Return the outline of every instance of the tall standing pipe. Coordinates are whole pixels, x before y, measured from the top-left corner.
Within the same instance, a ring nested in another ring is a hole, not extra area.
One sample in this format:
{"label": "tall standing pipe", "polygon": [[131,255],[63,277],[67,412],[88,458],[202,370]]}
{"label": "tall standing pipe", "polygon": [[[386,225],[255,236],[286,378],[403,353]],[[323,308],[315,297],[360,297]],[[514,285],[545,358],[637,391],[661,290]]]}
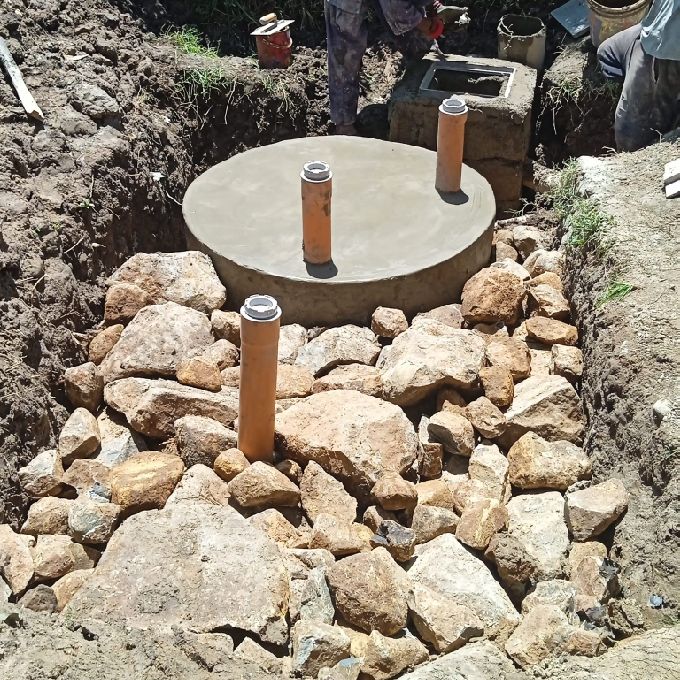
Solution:
{"label": "tall standing pipe", "polygon": [[465,124],[468,116],[468,109],[464,98],[453,95],[449,98],[444,100],[439,108],[437,139],[437,150],[436,189],[442,192],[458,192],[460,189],[464,141]]}
{"label": "tall standing pipe", "polygon": [[246,299],[241,309],[240,331],[241,335],[241,355],[239,389],[238,447],[251,462],[258,461],[272,462],[273,458],[274,446],[276,385],[277,379],[278,349],[281,309],[274,298],[266,295],[254,295]]}
{"label": "tall standing pipe", "polygon": [[305,262],[312,264],[325,264],[331,261],[331,216],[332,174],[329,164],[323,161],[311,161],[304,164],[301,174],[301,185],[303,232],[303,257]]}

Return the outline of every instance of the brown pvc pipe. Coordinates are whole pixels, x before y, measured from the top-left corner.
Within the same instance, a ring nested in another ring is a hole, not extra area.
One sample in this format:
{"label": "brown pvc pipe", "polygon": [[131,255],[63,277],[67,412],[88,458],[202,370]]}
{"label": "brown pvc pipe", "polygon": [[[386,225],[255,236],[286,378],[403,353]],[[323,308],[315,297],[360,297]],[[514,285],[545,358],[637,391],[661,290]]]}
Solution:
{"label": "brown pvc pipe", "polygon": [[444,100],[439,108],[437,139],[437,150],[436,189],[442,192],[460,192],[464,141],[464,134],[468,111],[465,100],[454,95],[448,99]]}
{"label": "brown pvc pipe", "polygon": [[272,462],[274,450],[275,410],[278,347],[281,310],[274,298],[264,295],[255,295],[246,299],[241,309],[241,356],[239,390],[238,447],[250,462],[259,461]]}
{"label": "brown pvc pipe", "polygon": [[305,262],[312,264],[324,264],[331,261],[331,215],[332,175],[329,165],[322,161],[312,161],[305,164],[301,173],[301,186],[303,233],[303,258]]}

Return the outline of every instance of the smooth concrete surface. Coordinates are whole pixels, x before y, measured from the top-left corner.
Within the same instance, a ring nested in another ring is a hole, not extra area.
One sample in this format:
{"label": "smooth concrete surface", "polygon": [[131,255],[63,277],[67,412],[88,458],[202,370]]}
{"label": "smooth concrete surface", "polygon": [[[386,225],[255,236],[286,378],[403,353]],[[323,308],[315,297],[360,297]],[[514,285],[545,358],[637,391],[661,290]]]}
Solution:
{"label": "smooth concrete surface", "polygon": [[[237,310],[248,295],[259,293],[274,295],[283,309],[283,323],[298,322],[308,326],[366,322],[377,305],[399,307],[409,315],[458,300],[464,282],[490,260],[491,230],[496,210],[493,193],[487,181],[473,169],[463,166],[461,193],[446,195],[435,190],[436,154],[426,149],[372,139],[345,137],[322,137],[291,140],[250,150],[217,165],[195,180],[184,195],[183,210],[190,246],[208,253],[228,290],[228,306]],[[300,174],[303,164],[313,159],[329,162],[333,173],[332,219],[332,264],[316,266],[303,262]]]}

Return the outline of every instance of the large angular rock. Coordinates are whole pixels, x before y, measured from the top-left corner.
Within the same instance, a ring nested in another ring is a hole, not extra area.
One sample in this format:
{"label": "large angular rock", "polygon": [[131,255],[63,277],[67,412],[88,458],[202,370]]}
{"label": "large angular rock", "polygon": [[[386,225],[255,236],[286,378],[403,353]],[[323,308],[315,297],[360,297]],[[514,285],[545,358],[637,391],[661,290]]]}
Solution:
{"label": "large angular rock", "polygon": [[176,373],[176,377],[179,382],[186,385],[215,392],[220,391],[222,384],[222,378],[219,367],[217,362],[203,355],[183,359],[179,362]]}
{"label": "large angular rock", "polygon": [[201,464],[197,464],[187,469],[172,493],[166,501],[166,505],[189,503],[189,504],[200,503],[225,506],[229,501],[229,493],[227,484],[218,477],[213,470]]}
{"label": "large angular rock", "polygon": [[63,475],[62,480],[64,487],[71,487],[79,495],[88,495],[93,494],[100,497],[105,500],[110,499],[111,493],[111,485],[110,481],[111,473],[110,469],[96,460],[90,459],[77,459],[73,463]]}
{"label": "large angular rock", "polygon": [[314,393],[330,390],[355,390],[371,396],[382,397],[382,381],[380,373],[376,367],[356,363],[336,367],[326,375],[315,380],[312,389]]}
{"label": "large angular rock", "polygon": [[495,499],[502,503],[506,503],[510,496],[510,488],[508,478],[509,467],[507,458],[502,454],[497,446],[492,444],[478,444],[471,456],[468,471],[471,480],[479,482],[485,486],[488,492],[486,495],[490,498]]}
{"label": "large angular rock", "polygon": [[179,454],[187,467],[199,464],[211,467],[220,453],[237,446],[237,433],[214,419],[195,415],[188,415],[178,419],[174,424],[176,442]]}
{"label": "large angular rock", "polygon": [[250,463],[242,452],[236,448],[229,448],[218,455],[214,462],[213,467],[217,475],[224,481],[229,482],[250,466]]}
{"label": "large angular rock", "polygon": [[67,397],[72,404],[76,407],[82,407],[93,412],[98,408],[102,400],[104,383],[101,375],[96,365],[92,362],[88,362],[79,366],[68,368],[64,374],[65,388]]}
{"label": "large angular rock", "polygon": [[340,326],[342,327],[328,329],[299,349],[296,364],[306,367],[317,377],[337,366],[342,364],[361,363],[369,365],[374,365],[380,352],[380,348],[375,335],[371,330],[353,325]]}
{"label": "large angular rock", "polygon": [[530,318],[526,322],[526,328],[528,337],[546,345],[562,344],[563,345],[576,345],[578,341],[578,333],[576,328],[571,325],[555,319],[539,316]]}
{"label": "large angular rock", "polygon": [[554,319],[565,320],[569,319],[570,311],[569,303],[560,290],[546,283],[529,286],[529,308],[538,315]]}
{"label": "large angular rock", "polygon": [[317,516],[309,538],[309,548],[327,550],[336,557],[349,555],[361,552],[368,552],[371,548],[370,540],[372,535],[371,530],[362,524],[349,522],[334,515],[321,513]]}
{"label": "large angular rock", "polygon": [[307,342],[307,334],[305,328],[299,324],[281,325],[279,336],[278,351],[278,359],[279,363],[288,364],[294,364],[297,358],[299,351]]}
{"label": "large angular rock", "polygon": [[479,271],[466,282],[461,295],[461,314],[468,323],[493,322],[499,321],[509,324],[515,324],[522,312],[522,302],[525,296],[526,292],[521,279],[514,274],[498,268],[486,268]]}
{"label": "large angular rock", "polygon": [[619,479],[612,479],[572,493],[567,493],[567,520],[571,534],[578,541],[586,541],[602,533],[626,511],[630,497],[623,484]]}
{"label": "large angular rock", "polygon": [[190,308],[170,302],[164,304],[147,306],[139,312],[122,333],[120,339],[104,359],[99,367],[105,383],[122,378],[135,376],[164,377],[174,376],[182,361],[198,355],[214,343],[209,319],[202,313]]}
{"label": "large angular rock", "polygon": [[316,677],[322,667],[330,667],[350,655],[351,640],[340,628],[321,622],[309,620],[298,621],[291,631],[292,645],[293,670],[297,673],[307,676]]}
{"label": "large angular rock", "polygon": [[[287,551],[288,559],[288,568],[290,576],[290,619],[292,626],[299,620],[309,620],[332,624],[335,616],[335,612],[326,578],[327,567],[334,563],[332,555],[321,550],[304,550],[302,551]],[[307,553],[301,559],[297,556],[300,552]],[[310,557],[313,561],[309,561],[306,557]]]}
{"label": "large angular rock", "polygon": [[97,422],[101,438],[99,451],[95,460],[108,468],[123,462],[136,453],[149,449],[143,437],[130,429],[120,415],[109,409],[105,409],[97,418]]}
{"label": "large angular rock", "polygon": [[505,431],[507,424],[504,414],[486,397],[479,397],[468,404],[466,408],[466,414],[475,429],[484,437],[491,439],[497,438]]}
{"label": "large angular rock", "polygon": [[553,273],[562,278],[564,271],[564,265],[565,257],[563,253],[559,251],[550,251],[542,249],[538,249],[529,255],[523,264],[530,273],[533,279],[547,272]]}
{"label": "large angular rock", "polygon": [[410,510],[416,505],[418,497],[415,485],[404,479],[399,475],[392,473],[388,473],[380,477],[373,489],[373,495],[382,508],[389,511]]}
{"label": "large angular rock", "polygon": [[43,535],[37,537],[35,546],[30,549],[33,560],[35,580],[40,581],[52,581],[58,579],[68,573],[80,569],[88,569],[94,567],[98,553],[75,542],[69,536],[59,535]]}
{"label": "large angular rock", "polygon": [[51,587],[57,599],[56,612],[62,611],[75,594],[94,573],[94,568],[88,569],[80,569],[66,574],[56,581]]}
{"label": "large angular rock", "polygon": [[470,608],[464,605],[452,603],[449,598],[425,586],[416,584],[410,594],[408,604],[414,626],[421,638],[432,645],[437,652],[442,653],[450,652],[461,647],[472,638],[481,637],[484,633],[484,626],[482,622]]}
{"label": "large angular rock", "polygon": [[380,522],[370,540],[370,544],[375,547],[380,546],[384,547],[397,562],[402,563],[406,562],[412,558],[414,551],[416,538],[415,533],[411,528],[406,528],[394,520],[386,519]]}
{"label": "large angular rock", "polygon": [[58,442],[58,452],[64,466],[68,466],[77,458],[88,458],[96,452],[100,442],[100,435],[96,418],[85,408],[79,407],[74,411],[66,422],[60,434]]}
{"label": "large angular rock", "polygon": [[508,425],[506,430],[499,440],[502,446],[509,449],[521,436],[531,431],[549,441],[565,440],[577,444],[581,444],[584,428],[583,415],[580,398],[570,383],[562,376],[532,376],[516,385],[514,402],[505,413]]}
{"label": "large angular rock", "polygon": [[43,451],[39,454],[25,466],[19,469],[19,479],[21,487],[26,493],[35,498],[57,494],[61,486],[61,481],[64,471],[61,459],[57,451],[52,449]]}
{"label": "large angular rock", "polygon": [[575,605],[576,589],[573,583],[563,580],[549,580],[547,581],[539,581],[532,592],[525,597],[522,601],[522,613],[525,615],[538,606],[543,605],[550,605],[558,607],[559,610],[568,615],[570,622],[575,623],[579,620],[575,615]]}
{"label": "large angular rock", "polygon": [[372,631],[368,639],[363,656],[363,662],[361,666],[361,676],[369,680],[387,680],[397,676],[407,669],[417,665],[427,660],[429,655],[425,646],[416,638],[407,632],[397,638],[387,637],[376,631]]}
{"label": "large angular rock", "polygon": [[296,506],[300,499],[300,489],[282,473],[275,468],[260,461],[256,461],[251,465],[233,478],[229,483],[229,492],[237,504],[244,508],[281,506],[285,507]]}
{"label": "large angular rock", "polygon": [[229,507],[182,504],[168,507],[161,511],[149,511],[132,516],[115,532],[93,576],[79,590],[65,609],[65,613],[79,620],[99,619],[137,628],[159,627],[168,630],[175,625],[186,626],[199,633],[225,628],[235,628],[250,632],[265,642],[284,644],[288,637],[287,616],[289,592],[288,576],[285,560],[274,542]]}
{"label": "large angular rock", "polygon": [[446,598],[453,604],[467,606],[484,624],[485,636],[504,641],[521,619],[505,592],[482,561],[474,557],[452,534],[444,534],[427,543],[417,546],[414,562],[408,571],[409,578],[414,585],[425,586]]}
{"label": "large angular rock", "polygon": [[422,505],[417,505],[414,510],[411,525],[411,529],[414,531],[417,544],[428,542],[440,535],[447,533],[455,533],[456,528],[460,519],[458,515],[451,510],[434,506]]}
{"label": "large angular rock", "polygon": [[125,324],[132,320],[141,309],[153,303],[153,298],[137,285],[129,283],[118,283],[110,287],[107,291],[105,296],[104,311],[104,319],[107,324]]}
{"label": "large angular rock", "polygon": [[528,345],[523,341],[515,337],[509,338],[498,337],[493,337],[486,346],[486,356],[491,367],[498,368],[504,368],[510,371],[514,381],[517,382],[529,377],[531,370],[531,357]]}
{"label": "large angular rock", "polygon": [[308,538],[292,524],[277,510],[273,508],[268,509],[250,516],[249,521],[265,533],[281,547],[285,548],[290,547],[294,548],[307,547],[308,542]]}
{"label": "large angular rock", "polygon": [[526,432],[509,450],[507,458],[509,465],[509,478],[512,485],[521,489],[557,489],[563,491],[577,481],[590,478],[591,472],[591,461],[581,448],[567,441],[549,442],[533,432]]}
{"label": "large angular rock", "polygon": [[70,507],[68,517],[68,527],[70,535],[78,542],[90,544],[102,544],[108,542],[117,526],[121,516],[121,506],[112,503],[97,501],[84,497],[75,500]]}
{"label": "large angular rock", "polygon": [[467,505],[461,515],[455,534],[457,539],[461,542],[476,550],[484,550],[488,545],[492,537],[505,526],[508,516],[507,509],[494,499],[484,499]]}
{"label": "large angular rock", "polygon": [[455,329],[460,329],[464,321],[460,311],[461,305],[459,304],[441,305],[426,312],[418,313],[413,320],[413,326],[417,325],[424,321],[427,323],[431,320],[435,321]]}
{"label": "large angular rock", "polygon": [[55,611],[57,606],[57,599],[53,589],[44,584],[40,584],[29,590],[22,596],[18,603],[23,607],[38,612],[44,612],[51,613]]}
{"label": "large angular rock", "polygon": [[97,333],[88,346],[88,357],[89,361],[97,365],[102,361],[118,340],[125,327],[121,324],[114,324],[114,325],[106,327]]}
{"label": "large angular rock", "polygon": [[68,521],[69,509],[75,500],[56,497],[43,497],[29,507],[27,518],[21,528],[21,533],[34,535],[45,534],[68,534]]}
{"label": "large angular rock", "polygon": [[34,574],[34,564],[31,552],[31,546],[36,542],[33,537],[16,534],[8,524],[0,524],[0,574],[15,595],[22,593],[28,586]]}
{"label": "large angular rock", "polygon": [[238,415],[238,398],[235,392],[227,388],[218,393],[214,393],[182,385],[172,381],[141,378],[126,378],[109,384],[105,387],[104,396],[106,402],[111,408],[124,414],[132,428],[144,435],[154,438],[164,438],[174,435],[174,422],[185,415],[198,415],[214,419],[226,426],[231,426]]}
{"label": "large angular rock", "polygon": [[446,453],[470,456],[475,447],[475,436],[473,426],[465,415],[448,410],[436,412],[429,420],[428,433],[433,440],[442,444]]}
{"label": "large angular rock", "polygon": [[577,347],[557,344],[553,344],[551,352],[551,356],[550,373],[562,376],[573,382],[581,378],[583,371],[583,355],[582,350]]}
{"label": "large angular rock", "polygon": [[408,329],[408,323],[406,317],[403,311],[395,308],[378,307],[374,312],[371,319],[371,329],[375,335],[379,337],[393,339]]}
{"label": "large angular rock", "polygon": [[226,300],[226,290],[217,275],[208,255],[195,251],[168,253],[138,253],[121,266],[107,281],[107,285],[123,282],[132,283],[140,287],[157,303],[169,301],[198,310],[206,314],[223,306]]}
{"label": "large angular rock", "polygon": [[392,635],[405,626],[407,617],[407,606],[406,601],[410,586],[407,576],[384,548],[376,548],[372,552],[356,554],[340,560],[328,569],[328,581],[337,610],[347,622],[367,632],[377,630],[385,635]]}
{"label": "large angular rock", "polygon": [[423,320],[394,339],[392,344],[384,348],[377,363],[381,373],[385,398],[401,406],[413,405],[440,388],[448,385],[457,388],[470,388],[475,384],[484,362],[485,350],[485,341],[472,331],[456,329],[433,320]]}
{"label": "large angular rock", "polygon": [[239,361],[239,351],[236,345],[226,339],[219,339],[205,350],[199,357],[217,366],[220,371],[226,368],[233,367],[237,365]]}
{"label": "large angular rock", "polygon": [[343,484],[327,473],[315,461],[310,461],[305,468],[300,484],[300,490],[302,506],[309,519],[313,524],[320,513],[333,514],[340,519],[351,523],[355,521],[357,510],[357,501],[345,489]]}
{"label": "large angular rock", "polygon": [[319,393],[297,403],[278,415],[276,426],[281,451],[289,457],[302,462],[315,461],[327,472],[344,482],[353,495],[367,497],[380,475],[389,472],[402,473],[412,465],[418,455],[418,439],[412,425],[401,409],[378,399],[353,391],[333,391]]}
{"label": "large angular rock", "polygon": [[143,452],[133,456],[123,463],[112,469],[111,476],[112,501],[122,507],[124,513],[137,512],[148,509],[157,508],[162,508],[182,476],[184,465],[180,458],[169,453],[159,452]]}

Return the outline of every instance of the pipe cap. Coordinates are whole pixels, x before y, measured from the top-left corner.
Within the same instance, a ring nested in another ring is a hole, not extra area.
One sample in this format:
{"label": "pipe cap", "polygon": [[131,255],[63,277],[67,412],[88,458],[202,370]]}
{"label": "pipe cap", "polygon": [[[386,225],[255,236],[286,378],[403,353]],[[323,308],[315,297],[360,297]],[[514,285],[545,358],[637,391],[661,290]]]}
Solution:
{"label": "pipe cap", "polygon": [[275,298],[267,295],[254,295],[246,298],[241,309],[241,314],[253,320],[262,321],[273,321],[281,315],[281,310]]}
{"label": "pipe cap", "polygon": [[465,99],[457,95],[453,95],[445,100],[444,99],[440,107],[441,111],[448,114],[460,114],[465,113],[468,109]]}
{"label": "pipe cap", "polygon": [[330,166],[327,162],[318,160],[306,162],[303,166],[302,175],[304,179],[318,182],[328,180],[331,176]]}

